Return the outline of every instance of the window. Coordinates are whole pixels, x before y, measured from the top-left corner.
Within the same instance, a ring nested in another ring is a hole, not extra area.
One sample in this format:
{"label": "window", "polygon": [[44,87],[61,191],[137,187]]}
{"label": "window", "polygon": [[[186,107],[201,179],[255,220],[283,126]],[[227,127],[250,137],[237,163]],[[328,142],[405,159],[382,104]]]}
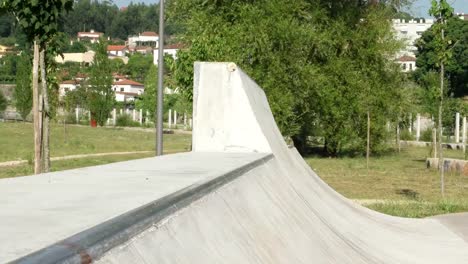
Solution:
{"label": "window", "polygon": [[421,31],[417,31],[417,33],[416,31],[417,35],[421,36],[423,32]]}
{"label": "window", "polygon": [[406,63],[404,63],[402,64],[403,70],[406,70]]}
{"label": "window", "polygon": [[400,31],[401,34],[405,35],[409,32],[406,31]]}
{"label": "window", "polygon": [[120,89],[121,92],[124,92],[124,88],[122,86]]}
{"label": "window", "polygon": [[409,65],[409,69],[410,71],[413,70],[413,64],[411,62]]}

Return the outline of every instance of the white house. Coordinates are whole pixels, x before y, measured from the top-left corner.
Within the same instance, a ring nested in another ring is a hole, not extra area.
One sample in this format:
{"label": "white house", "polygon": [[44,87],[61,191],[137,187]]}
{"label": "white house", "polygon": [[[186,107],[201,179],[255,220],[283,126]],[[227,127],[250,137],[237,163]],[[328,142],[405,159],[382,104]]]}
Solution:
{"label": "white house", "polygon": [[96,31],[92,30],[89,32],[78,32],[77,36],[77,40],[80,41],[89,41],[92,43],[98,43],[100,38],[103,36],[103,33],[99,32],[94,32]]}
{"label": "white house", "polygon": [[123,57],[127,54],[128,50],[128,48],[124,45],[109,45],[107,48],[107,50],[108,56]]}
{"label": "white house", "polygon": [[397,37],[402,40],[405,40],[407,44],[404,50],[401,51],[399,55],[400,56],[408,55],[409,56],[415,57],[415,53],[417,49],[415,45],[415,40],[419,39],[423,32],[430,28],[433,25],[434,21],[433,19],[427,19],[416,21],[418,20],[411,20],[407,21],[402,19],[393,19],[393,27],[397,34]]}
{"label": "white house", "polygon": [[75,80],[67,80],[69,81],[65,81],[59,84],[59,96],[61,97],[65,96],[67,92],[75,90],[79,85],[79,82]]}
{"label": "white house", "polygon": [[[177,54],[179,50],[184,48],[184,45],[180,43],[176,44],[175,44],[164,46],[164,54],[168,54],[172,56],[175,59],[177,59]],[[153,53],[154,53],[154,62],[153,60],[154,65],[158,65],[158,60],[159,56],[158,49],[155,49]]]}
{"label": "white house", "polygon": [[468,21],[468,14],[461,13],[457,13],[456,16],[463,20]]}
{"label": "white house", "polygon": [[159,35],[155,32],[151,32],[150,31],[141,33],[137,36],[131,36],[128,38],[127,45],[130,49],[133,49],[137,47],[153,47],[153,48],[158,46],[159,39]]}
{"label": "white house", "polygon": [[59,55],[55,56],[55,61],[58,63],[73,62],[77,62],[83,64],[87,66],[91,64],[92,63],[94,59],[95,53],[94,51],[88,51],[84,53],[63,53],[63,57]]}
{"label": "white house", "polygon": [[144,90],[144,85],[140,83],[130,80],[126,79],[122,79],[124,80],[117,81],[113,83],[113,89],[115,92],[116,97],[116,101],[120,102],[124,102],[133,101],[142,94],[143,94]]}
{"label": "white house", "polygon": [[403,73],[404,72],[410,72],[416,70],[416,58],[411,56],[405,55],[403,56],[402,56],[397,59],[397,63],[398,63],[401,65]]}

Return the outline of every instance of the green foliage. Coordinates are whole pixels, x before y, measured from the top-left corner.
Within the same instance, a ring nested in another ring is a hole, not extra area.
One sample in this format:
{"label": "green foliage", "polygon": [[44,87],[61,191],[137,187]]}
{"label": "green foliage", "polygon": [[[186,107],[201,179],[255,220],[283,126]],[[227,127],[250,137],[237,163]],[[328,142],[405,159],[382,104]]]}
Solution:
{"label": "green foliage", "polygon": [[8,54],[0,58],[0,83],[14,83],[16,78],[17,64],[17,56],[14,54]]}
{"label": "green foliage", "polygon": [[[420,140],[426,142],[433,142],[433,133],[432,128],[428,128],[422,131],[420,136]],[[432,149],[431,150],[432,152]]]}
{"label": "green foliage", "polygon": [[129,59],[128,63],[124,68],[124,73],[131,76],[132,79],[140,82],[144,81],[147,72],[153,64],[153,56],[149,55],[145,55],[138,53],[134,53],[136,54],[131,55]]}
{"label": "green foliage", "polygon": [[76,41],[70,44],[69,42],[62,50],[63,53],[83,53],[87,51],[87,47],[81,42]]}
{"label": "green foliage", "polygon": [[153,121],[155,117],[156,105],[156,100],[157,82],[158,78],[157,77],[158,70],[156,66],[152,65],[149,69],[146,74],[145,83],[145,88],[144,92],[136,103],[137,109],[143,109],[143,112],[150,112],[150,117]]}
{"label": "green foliage", "polygon": [[116,126],[123,127],[136,127],[140,126],[139,122],[133,121],[131,116],[127,114],[122,114],[124,115],[119,115],[116,120]]}
{"label": "green foliage", "polygon": [[7,100],[3,94],[1,90],[0,93],[0,112],[1,112],[5,111],[8,105],[8,101]]}
{"label": "green foliage", "polygon": [[113,79],[112,74],[112,70],[110,66],[110,61],[107,56],[107,45],[105,41],[101,39],[100,43],[96,52],[93,63],[90,69],[89,87],[87,93],[87,99],[88,107],[91,112],[92,118],[96,120],[100,126],[104,126],[109,117],[113,107],[115,104],[115,94],[112,88]]}
{"label": "green foliage", "polygon": [[24,53],[18,57],[18,64],[16,76],[16,86],[14,92],[14,102],[17,112],[19,112],[24,121],[31,111],[32,107],[32,89],[31,85],[32,79],[31,74],[32,70],[31,59],[29,55]]}
{"label": "green foliage", "polygon": [[418,49],[417,60],[417,67],[416,80],[420,82],[424,82],[423,78],[426,73],[433,71],[437,71],[440,67],[440,61],[441,57],[438,55],[441,51],[444,55],[443,59],[445,64],[445,76],[449,82],[449,94],[453,94],[458,97],[468,94],[468,21],[461,20],[457,17],[452,17],[447,20],[445,28],[445,33],[446,37],[444,42],[448,47],[441,46],[440,33],[441,29],[439,25],[435,25],[423,33],[422,37],[418,41],[416,45]]}
{"label": "green foliage", "polygon": [[363,152],[365,144],[367,123],[366,113],[371,112],[371,145],[373,152],[381,149],[387,135],[385,131],[386,117],[399,112],[394,109],[400,106],[398,99],[406,95],[400,91],[404,80],[398,67],[388,60],[400,47],[393,34],[389,20],[394,13],[385,6],[369,6],[359,1],[286,1],[282,0],[262,1],[186,1],[169,2],[169,19],[182,26],[186,31],[180,38],[189,44],[189,49],[179,53],[175,68],[175,79],[182,95],[191,100],[193,83],[193,61],[234,61],[265,90],[276,121],[284,136],[291,136],[296,143],[306,141],[307,136],[324,136],[327,151],[333,155],[348,150]]}
{"label": "green foliage", "polygon": [[43,47],[58,31],[58,22],[63,10],[70,10],[73,4],[73,0],[48,0],[45,5],[42,1],[34,0],[2,0],[0,6],[11,12],[16,16],[18,23],[23,29],[30,42],[37,40]]}

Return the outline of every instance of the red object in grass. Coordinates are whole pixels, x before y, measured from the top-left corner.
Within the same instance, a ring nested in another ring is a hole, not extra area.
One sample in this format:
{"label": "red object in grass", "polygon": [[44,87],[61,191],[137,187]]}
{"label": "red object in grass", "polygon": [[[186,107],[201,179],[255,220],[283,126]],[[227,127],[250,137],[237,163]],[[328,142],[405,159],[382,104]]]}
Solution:
{"label": "red object in grass", "polygon": [[91,119],[90,123],[91,127],[97,127],[97,121],[93,119]]}

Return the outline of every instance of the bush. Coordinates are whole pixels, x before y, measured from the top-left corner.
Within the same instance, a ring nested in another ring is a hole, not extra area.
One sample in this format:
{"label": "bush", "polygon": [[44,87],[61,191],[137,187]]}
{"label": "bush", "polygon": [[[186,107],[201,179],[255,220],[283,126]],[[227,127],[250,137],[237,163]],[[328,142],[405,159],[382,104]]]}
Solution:
{"label": "bush", "polygon": [[433,138],[432,140],[432,128],[428,128],[424,130],[423,130],[420,137],[420,141],[428,142],[432,142]]}
{"label": "bush", "polygon": [[400,137],[401,140],[407,140],[409,141],[414,140],[414,137],[407,129],[403,129],[401,132]]}
{"label": "bush", "polygon": [[64,118],[66,124],[77,124],[76,116],[75,113],[66,113],[65,117]]}
{"label": "bush", "polygon": [[133,121],[130,115],[126,114],[122,114],[124,115],[119,115],[116,120],[116,126],[125,127],[136,127],[140,126],[139,122]]}

